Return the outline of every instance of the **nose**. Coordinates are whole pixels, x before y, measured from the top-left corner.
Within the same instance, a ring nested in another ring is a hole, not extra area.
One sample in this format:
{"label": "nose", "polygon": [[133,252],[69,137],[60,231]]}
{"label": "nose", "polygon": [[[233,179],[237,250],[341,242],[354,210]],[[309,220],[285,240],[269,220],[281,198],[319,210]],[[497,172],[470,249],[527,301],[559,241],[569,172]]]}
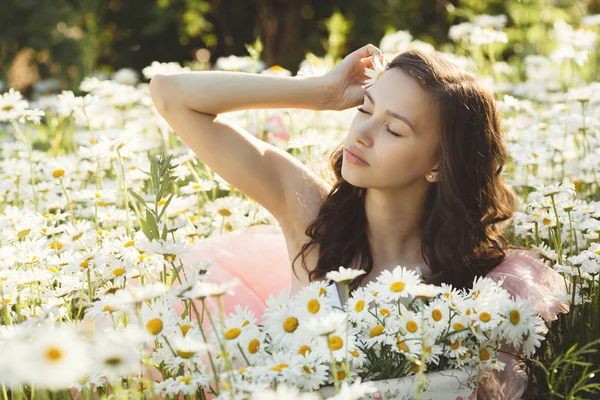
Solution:
{"label": "nose", "polygon": [[375,127],[371,119],[368,120],[356,127],[357,131],[356,136],[356,141],[359,142],[366,147],[371,147],[373,144],[373,135]]}

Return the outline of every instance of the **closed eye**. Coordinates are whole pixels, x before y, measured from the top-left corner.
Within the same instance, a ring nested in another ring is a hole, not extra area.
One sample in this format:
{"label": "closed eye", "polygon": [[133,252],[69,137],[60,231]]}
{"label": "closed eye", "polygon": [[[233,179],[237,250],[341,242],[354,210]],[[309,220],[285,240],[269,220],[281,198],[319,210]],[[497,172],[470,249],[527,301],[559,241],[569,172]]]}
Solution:
{"label": "closed eye", "polygon": [[[398,137],[402,137],[402,135],[396,133],[391,130],[386,126],[386,130],[394,136]],[[362,113],[364,113],[368,115],[372,115],[370,113],[365,110],[361,107],[357,107],[357,110]]]}

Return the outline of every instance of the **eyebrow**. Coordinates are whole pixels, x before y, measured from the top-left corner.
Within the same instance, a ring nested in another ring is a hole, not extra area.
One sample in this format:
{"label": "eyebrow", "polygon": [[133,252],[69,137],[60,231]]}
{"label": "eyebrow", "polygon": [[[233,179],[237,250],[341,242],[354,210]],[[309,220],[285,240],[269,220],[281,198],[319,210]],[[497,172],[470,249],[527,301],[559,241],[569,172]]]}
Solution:
{"label": "eyebrow", "polygon": [[[412,130],[415,134],[416,132],[414,126],[407,118],[397,113],[390,110],[386,110],[386,114],[387,114],[406,123]],[[371,94],[367,91],[365,91],[366,98],[367,97],[368,97],[372,104],[375,105],[375,102]]]}

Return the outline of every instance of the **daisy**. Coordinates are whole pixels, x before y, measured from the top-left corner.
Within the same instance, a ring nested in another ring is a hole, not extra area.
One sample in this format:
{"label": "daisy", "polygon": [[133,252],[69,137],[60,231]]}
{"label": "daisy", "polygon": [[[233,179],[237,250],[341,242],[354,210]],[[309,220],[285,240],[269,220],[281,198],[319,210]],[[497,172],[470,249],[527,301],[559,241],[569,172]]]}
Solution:
{"label": "daisy", "polygon": [[322,345],[315,337],[303,336],[297,336],[294,340],[290,345],[288,349],[291,353],[300,355],[305,356],[310,353],[314,353],[315,356],[323,359],[325,354],[328,350],[327,348],[322,346]]}
{"label": "daisy", "polygon": [[389,62],[384,54],[377,56],[373,56],[373,62],[372,64],[373,68],[365,68],[365,73],[369,78],[364,81],[365,88],[372,86],[375,82],[385,71]]}
{"label": "daisy", "polygon": [[523,351],[526,357],[531,357],[535,354],[536,348],[540,348],[541,342],[546,339],[541,333],[545,332],[546,328],[544,320],[538,315],[534,315],[534,328],[528,332],[525,336],[523,344]]}
{"label": "daisy", "polygon": [[355,323],[359,323],[364,320],[368,312],[369,307],[368,306],[369,301],[365,287],[360,287],[353,291],[352,295],[346,304],[346,310],[348,313],[348,317],[349,321]]}
{"label": "daisy", "polygon": [[12,343],[3,350],[3,356],[13,361],[12,365],[13,373],[20,378],[21,384],[35,384],[36,387],[56,390],[67,388],[70,384],[83,378],[88,372],[91,362],[87,343],[80,339],[75,330],[67,326],[59,327],[40,327],[38,331],[32,331],[31,340],[24,340]]}
{"label": "daisy", "polygon": [[467,351],[467,347],[464,346],[462,340],[458,338],[449,338],[447,341],[446,352],[449,356],[453,358],[457,358],[458,356],[463,354]]}
{"label": "daisy", "polygon": [[199,179],[195,182],[191,182],[186,186],[181,187],[181,193],[186,194],[199,194],[199,193],[212,191],[216,186],[215,182],[209,180],[203,179]]}
{"label": "daisy", "polygon": [[395,334],[399,329],[399,324],[393,322],[387,325],[384,323],[379,321],[373,317],[364,320],[361,325],[361,329],[366,339],[365,343],[365,347],[370,348],[379,344],[383,344],[387,341],[390,334]]}
{"label": "daisy", "polygon": [[310,391],[318,389],[327,382],[328,377],[329,367],[323,363],[325,362],[317,352],[309,352],[298,358],[302,373],[298,377],[294,384],[298,386],[303,390]]}
{"label": "daisy", "polygon": [[503,305],[492,304],[489,301],[478,306],[478,310],[472,309],[465,310],[465,314],[472,320],[470,324],[477,334],[481,331],[489,331],[497,327],[502,322],[503,318],[500,314],[499,306]]}
{"label": "daisy", "polygon": [[297,335],[301,334],[300,323],[301,320],[297,313],[293,312],[288,306],[281,308],[264,320],[264,332],[268,334],[273,340],[272,344],[274,348],[284,348],[290,344]]}
{"label": "daisy", "polygon": [[325,336],[329,335],[344,328],[346,325],[346,314],[335,310],[322,316],[309,319],[304,327],[305,331],[314,337]]}
{"label": "daisy", "polygon": [[426,323],[426,328],[428,336],[437,336],[443,332],[447,328],[450,316],[450,310],[446,302],[440,299],[436,299],[426,305],[423,311]]}
{"label": "daisy", "polygon": [[208,386],[210,381],[209,376],[203,373],[193,372],[187,375],[187,373],[177,377],[169,378],[161,382],[156,383],[155,385],[156,390],[161,392],[170,397],[177,397],[180,393],[184,395],[195,395],[200,388]]}
{"label": "daisy", "polygon": [[92,361],[93,368],[107,378],[109,382],[114,382],[121,377],[127,377],[132,376],[138,371],[140,363],[140,359],[134,350],[135,343],[125,340],[123,336],[115,332],[103,334],[95,339],[92,355]]}
{"label": "daisy", "polygon": [[475,360],[479,363],[482,368],[485,369],[491,364],[494,359],[497,359],[497,343],[493,341],[487,341],[480,344],[479,348],[476,349],[474,356]]}
{"label": "daisy", "polygon": [[327,292],[326,286],[324,281],[315,281],[303,287],[291,300],[290,307],[301,319],[306,320],[315,317],[320,317],[328,313],[332,310],[332,305],[330,299],[326,296]]}
{"label": "daisy", "polygon": [[470,325],[470,319],[465,315],[458,314],[453,316],[450,320],[451,327],[449,331],[449,338],[452,340],[456,340],[466,338],[470,333],[470,329],[468,329]]}
{"label": "daisy", "polygon": [[507,337],[515,347],[521,345],[524,336],[534,325],[534,312],[529,303],[529,301],[521,298],[516,298],[516,299],[508,301],[501,306],[501,312],[505,317],[500,329],[502,337]]}
{"label": "daisy", "polygon": [[346,284],[350,284],[354,279],[366,273],[366,271],[362,270],[358,270],[350,268],[346,268],[341,265],[338,271],[331,271],[327,273],[326,278],[330,279],[338,283]]}
{"label": "daisy", "polygon": [[212,296],[218,297],[224,295],[234,295],[235,293],[231,288],[235,286],[240,282],[236,279],[227,282],[218,284],[209,282],[196,281],[192,287],[187,290],[182,291],[179,296],[186,299],[197,299],[201,300],[207,297]]}
{"label": "daisy", "polygon": [[146,303],[142,303],[141,312],[141,316],[142,326],[148,334],[155,337],[161,334],[165,328],[169,328],[177,326],[176,322],[178,318],[174,311],[170,307],[167,301],[163,299],[157,299],[150,303],[150,305]]}
{"label": "daisy", "polygon": [[397,301],[398,299],[408,297],[410,292],[417,284],[421,283],[421,279],[414,270],[409,270],[404,267],[398,266],[392,271],[384,270],[377,278],[378,290],[382,296],[393,301]]}
{"label": "daisy", "polygon": [[23,99],[21,93],[13,88],[10,88],[8,92],[3,93],[0,97],[0,122],[7,121],[15,119],[25,111],[29,107],[29,103]]}

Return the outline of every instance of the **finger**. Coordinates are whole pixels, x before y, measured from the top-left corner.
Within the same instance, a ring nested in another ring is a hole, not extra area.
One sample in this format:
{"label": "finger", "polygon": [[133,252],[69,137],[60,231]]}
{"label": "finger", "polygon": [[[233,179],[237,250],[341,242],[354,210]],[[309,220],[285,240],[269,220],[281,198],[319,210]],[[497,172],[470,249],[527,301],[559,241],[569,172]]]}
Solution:
{"label": "finger", "polygon": [[380,55],[382,54],[381,50],[372,44],[367,44],[361,49],[364,49],[363,53],[367,55],[365,56]]}

